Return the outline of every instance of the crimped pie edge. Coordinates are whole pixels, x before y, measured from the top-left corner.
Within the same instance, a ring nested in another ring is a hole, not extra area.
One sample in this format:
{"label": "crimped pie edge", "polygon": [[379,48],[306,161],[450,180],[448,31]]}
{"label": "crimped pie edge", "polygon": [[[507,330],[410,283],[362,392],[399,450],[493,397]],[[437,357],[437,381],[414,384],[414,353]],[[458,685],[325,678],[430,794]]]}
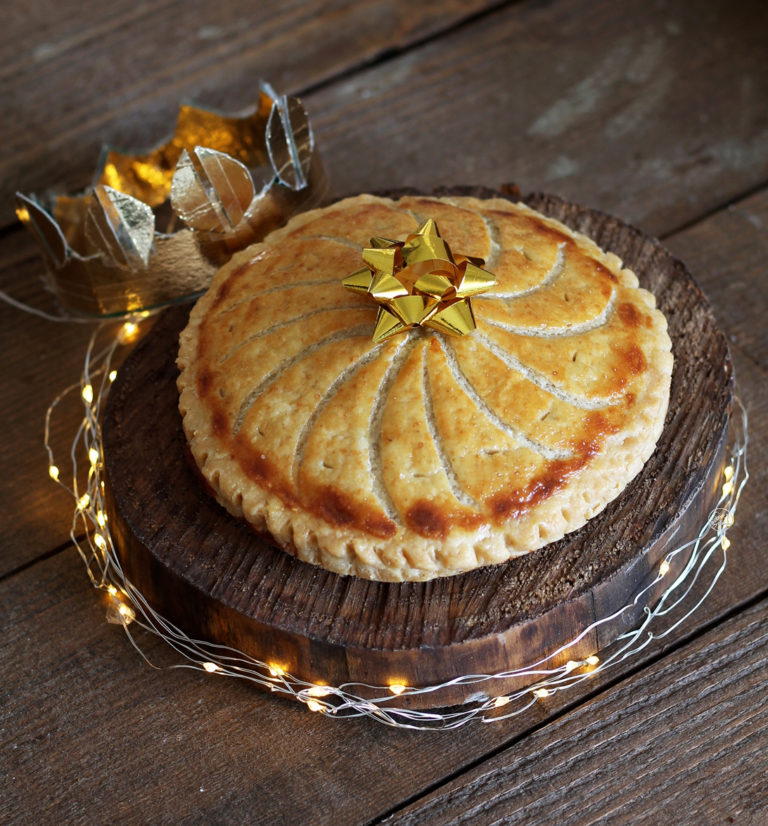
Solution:
{"label": "crimped pie edge", "polygon": [[[607,438],[601,451],[571,480],[523,516],[510,521],[510,530],[485,524],[473,529],[454,527],[445,539],[426,538],[406,530],[389,539],[376,538],[356,529],[340,529],[309,512],[287,507],[279,497],[253,483],[212,434],[207,410],[196,401],[196,346],[198,329],[218,286],[237,268],[254,257],[265,244],[257,244],[237,254],[216,275],[210,289],[193,308],[187,328],[181,334],[178,360],[180,401],[179,406],[192,455],[218,501],[234,516],[246,519],[256,530],[268,530],[280,547],[302,560],[341,574],[383,581],[415,581],[456,574],[533,551],[581,527],[616,497],[639,472],[650,457],[663,428],[673,361],[665,316],[656,309],[654,295],[639,287],[635,273],[623,267],[618,256],[604,251],[588,237],[522,204],[499,198],[445,197],[438,199],[459,206],[520,210],[570,236],[582,249],[610,270],[624,286],[636,288],[651,314],[655,328],[652,348],[644,353],[648,364],[647,379],[636,401],[636,414],[626,429]],[[324,211],[371,200],[395,206],[396,201],[363,194],[296,216],[283,228],[272,233],[264,243],[271,244],[307,224]]]}

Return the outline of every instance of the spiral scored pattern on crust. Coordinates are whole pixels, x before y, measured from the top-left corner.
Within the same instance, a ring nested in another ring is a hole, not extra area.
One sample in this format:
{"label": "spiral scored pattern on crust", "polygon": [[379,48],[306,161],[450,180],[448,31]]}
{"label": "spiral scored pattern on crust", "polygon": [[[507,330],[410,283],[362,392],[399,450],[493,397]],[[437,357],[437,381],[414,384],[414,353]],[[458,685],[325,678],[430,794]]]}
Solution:
{"label": "spiral scored pattern on crust", "polygon": [[[233,258],[195,307],[180,340],[180,408],[193,457],[217,498],[231,513],[272,534],[278,544],[301,559],[341,573],[388,581],[419,580],[458,573],[532,551],[583,525],[621,492],[647,461],[662,430],[669,394],[673,356],[664,318],[632,272],[588,239],[522,205],[499,199],[405,197],[396,201],[364,195],[298,216],[265,240]],[[434,217],[454,252],[483,258],[499,284],[473,301],[478,330],[461,338],[419,328],[377,344],[370,341],[377,310],[372,301],[344,290],[341,279],[360,266],[360,252],[373,235],[403,239],[427,217]]]}

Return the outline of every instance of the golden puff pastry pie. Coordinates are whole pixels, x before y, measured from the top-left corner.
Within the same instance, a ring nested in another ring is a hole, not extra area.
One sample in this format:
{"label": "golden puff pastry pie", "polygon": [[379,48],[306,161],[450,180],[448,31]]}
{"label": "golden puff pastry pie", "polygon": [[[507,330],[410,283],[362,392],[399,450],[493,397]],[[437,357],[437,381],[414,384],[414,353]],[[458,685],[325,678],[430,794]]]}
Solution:
{"label": "golden puff pastry pie", "polygon": [[[262,242],[233,257],[194,308],[179,341],[180,409],[192,456],[220,504],[302,560],[344,574],[385,581],[421,580],[452,575],[528,553],[580,527],[622,492],[652,453],[665,419],[673,360],[665,318],[632,272],[586,237],[518,203],[499,198],[409,196],[395,200],[363,194],[296,217]],[[378,308],[370,296],[345,290],[341,280],[361,267],[361,253],[374,236],[403,240],[431,217],[454,253],[483,260],[497,284],[470,300],[477,328],[462,337],[418,325],[376,343],[372,339]]]}

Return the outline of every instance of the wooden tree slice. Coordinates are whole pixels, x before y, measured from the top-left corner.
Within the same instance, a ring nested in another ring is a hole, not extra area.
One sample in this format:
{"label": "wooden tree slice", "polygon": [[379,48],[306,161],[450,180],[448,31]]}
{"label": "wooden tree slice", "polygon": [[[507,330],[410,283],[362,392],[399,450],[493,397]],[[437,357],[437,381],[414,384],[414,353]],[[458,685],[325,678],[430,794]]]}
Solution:
{"label": "wooden tree slice", "polygon": [[[530,665],[572,641],[584,628],[624,607],[654,578],[666,553],[697,533],[716,500],[721,480],[732,397],[732,375],[726,340],[717,327],[704,296],[683,265],[651,238],[611,217],[548,196],[534,195],[526,199],[531,206],[594,238],[599,245],[618,254],[655,296],[669,323],[675,359],[670,405],[663,435],[651,460],[622,495],[580,530],[536,552],[501,565],[423,583],[380,583],[339,576],[297,561],[235,519],[209,497],[188,458],[177,402],[175,361],[178,335],[186,322],[188,308],[169,309],[123,365],[110,393],[103,424],[108,514],[124,572],[157,611],[193,637],[232,646],[263,661],[275,663],[304,680],[337,685],[352,682],[384,687],[393,681],[412,686],[440,685],[461,675],[497,673]],[[499,680],[478,685],[453,685],[429,694],[398,698],[401,706],[446,706],[483,693],[494,696],[518,686]],[[598,651],[638,619],[643,605],[588,634],[556,659],[554,665]],[[381,694],[358,686],[356,694]]]}

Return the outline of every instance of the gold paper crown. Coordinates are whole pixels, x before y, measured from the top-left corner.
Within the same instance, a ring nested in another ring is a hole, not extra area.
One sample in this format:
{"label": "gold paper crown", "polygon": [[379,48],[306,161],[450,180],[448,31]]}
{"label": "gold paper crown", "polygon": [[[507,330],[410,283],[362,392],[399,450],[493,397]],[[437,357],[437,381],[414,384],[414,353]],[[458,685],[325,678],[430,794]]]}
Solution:
{"label": "gold paper crown", "polygon": [[295,213],[320,203],[327,185],[306,111],[297,98],[276,95],[269,85],[261,82],[257,106],[245,112],[230,116],[187,105],[181,105],[173,138],[145,154],[125,154],[105,147],[92,187],[78,196],[54,195],[43,199],[16,193],[16,215],[39,240],[54,293],[67,309],[83,314],[112,315],[134,312],[177,301],[206,289],[215,270],[237,250],[260,239]]}

